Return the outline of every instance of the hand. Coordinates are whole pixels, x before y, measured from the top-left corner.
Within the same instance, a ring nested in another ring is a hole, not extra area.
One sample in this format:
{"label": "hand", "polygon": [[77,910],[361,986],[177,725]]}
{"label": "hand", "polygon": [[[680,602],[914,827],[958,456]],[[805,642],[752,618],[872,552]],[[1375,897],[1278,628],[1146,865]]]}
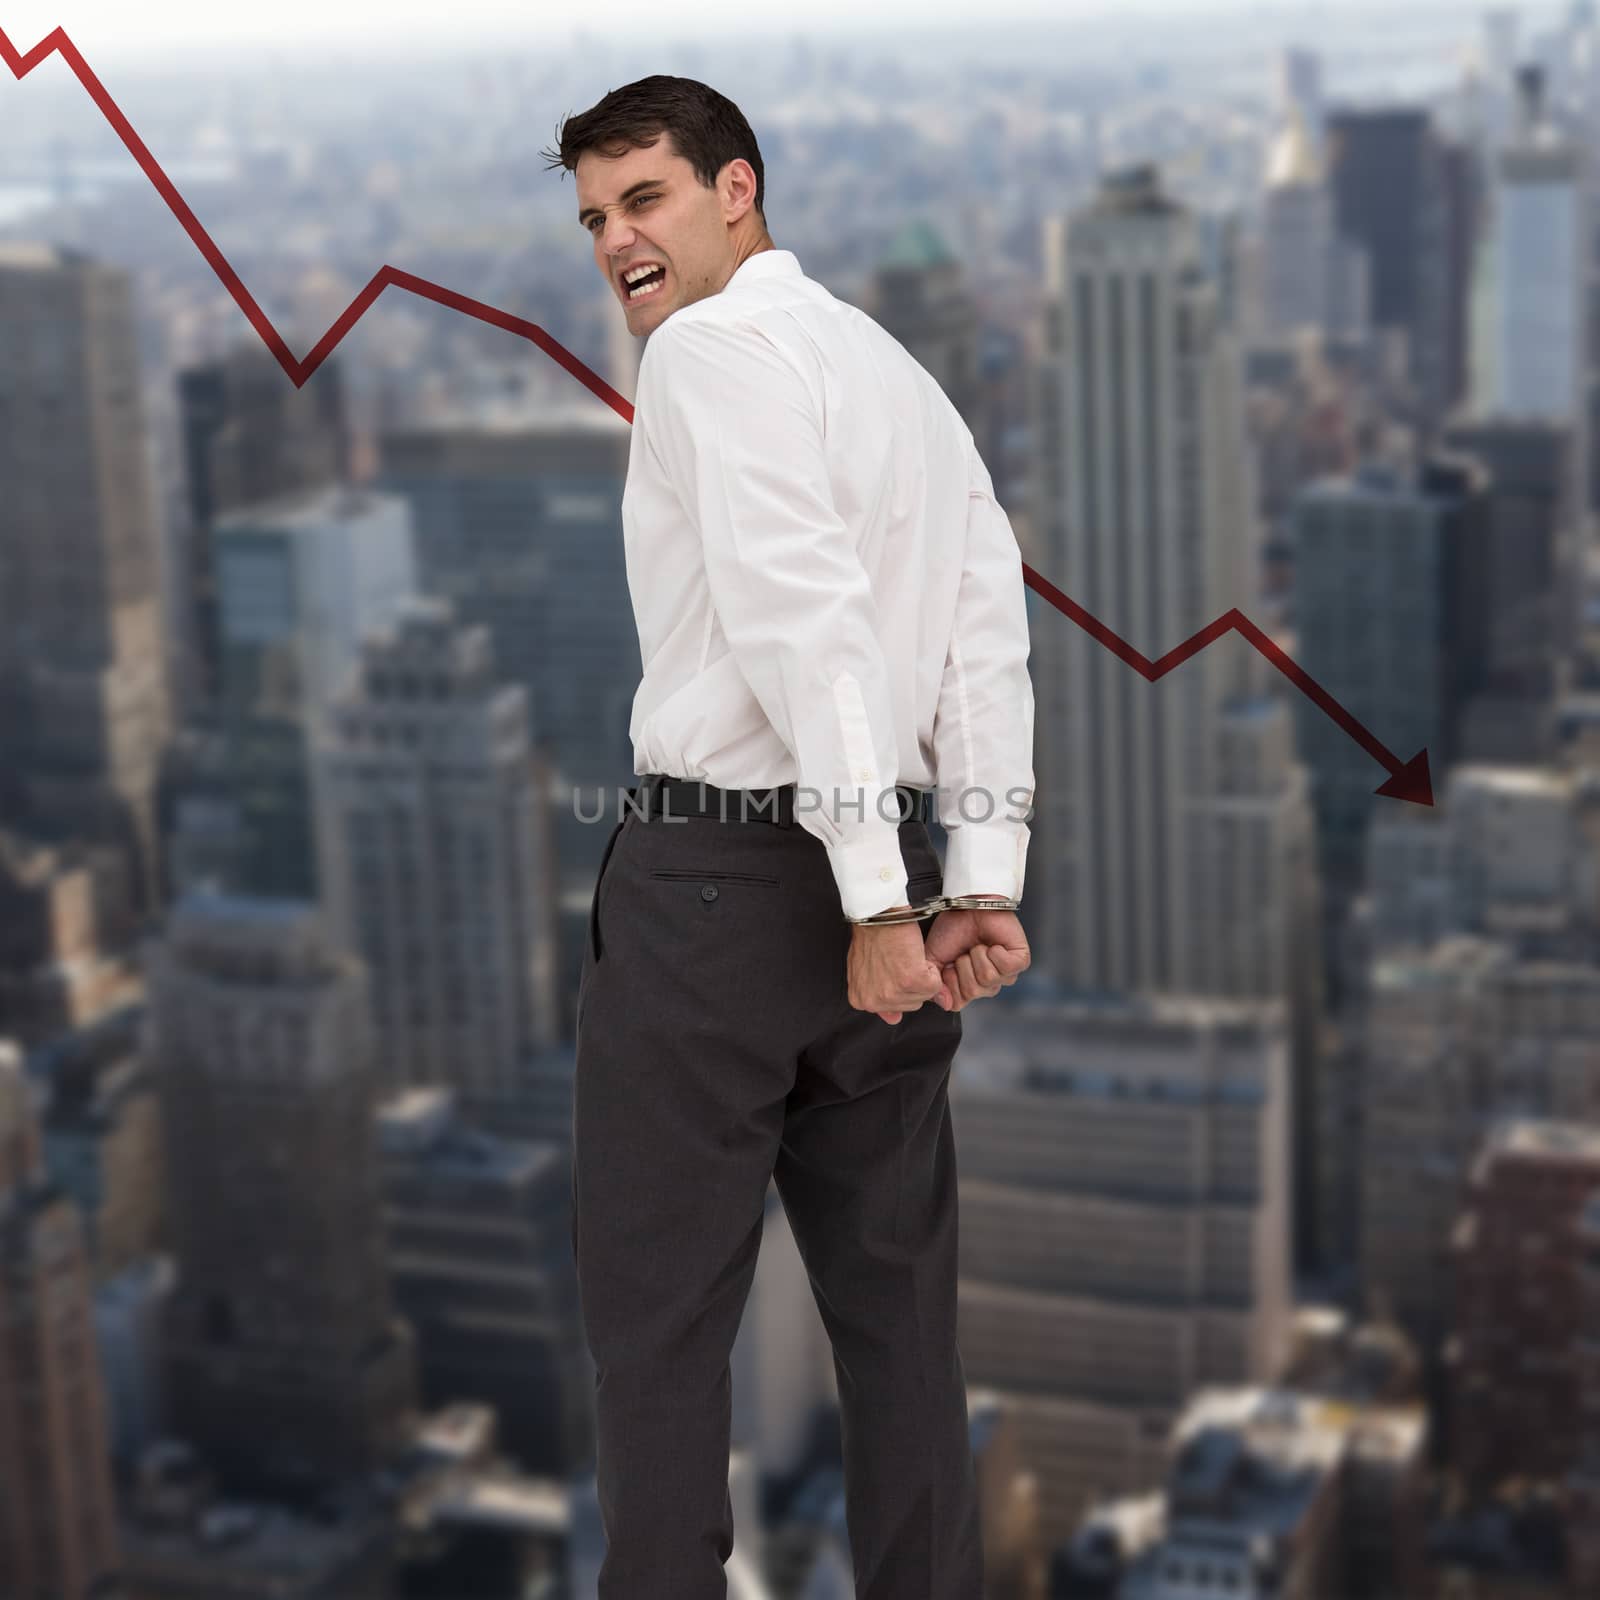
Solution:
{"label": "hand", "polygon": [[922,922],[912,921],[904,923],[854,926],[847,961],[848,1004],[857,1009],[873,1011],[888,1023],[898,1023],[906,1010],[914,1010],[940,993],[942,982],[938,966],[925,954]]}
{"label": "hand", "polygon": [[936,1001],[947,1010],[959,1011],[976,998],[997,995],[1001,986],[1010,986],[1031,963],[1031,952],[1019,919],[1013,910],[945,910],[936,916],[926,938],[924,954],[939,966],[941,982]]}

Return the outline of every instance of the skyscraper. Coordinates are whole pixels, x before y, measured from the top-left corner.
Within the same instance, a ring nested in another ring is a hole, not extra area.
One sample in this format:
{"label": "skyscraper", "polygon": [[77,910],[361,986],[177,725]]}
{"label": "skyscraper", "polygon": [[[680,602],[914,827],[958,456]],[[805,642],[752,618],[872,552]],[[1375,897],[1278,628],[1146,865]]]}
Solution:
{"label": "skyscraper", "polygon": [[46,1175],[36,1118],[16,1047],[0,1041],[0,1487],[0,1592],[10,1600],[89,1600],[117,1567],[117,1545],[105,1395],[93,1327],[91,1289],[81,1222],[73,1202]]}
{"label": "skyscraper", "polygon": [[[1487,472],[1473,460],[1431,457],[1414,476],[1371,461],[1349,476],[1319,480],[1296,497],[1293,513],[1299,607],[1299,662],[1309,674],[1405,760],[1426,746],[1435,782],[1457,754],[1457,713],[1481,670],[1490,507]],[[1362,883],[1366,833],[1376,808],[1390,803],[1372,793],[1379,783],[1370,757],[1309,700],[1297,700],[1298,746],[1316,776],[1317,843],[1330,934]]]}
{"label": "skyscraper", "polygon": [[[1282,992],[1292,922],[1289,903],[1308,816],[1303,777],[1291,760],[1288,707],[1267,694],[1267,670],[1257,653],[1225,641],[1152,684],[1083,631],[1062,627],[1042,638],[1049,715],[1042,718],[1053,781],[1041,785],[1042,832],[1064,842],[1067,891],[1046,886],[1057,918],[1044,945],[1063,954],[1063,976],[1082,986],[1266,996]],[[1046,547],[1067,591],[1142,652],[1156,658],[1233,605],[1247,605],[1254,594],[1254,554],[1236,346],[1216,320],[1214,287],[1200,269],[1190,215],[1160,191],[1153,169],[1138,167],[1107,178],[1094,203],[1051,237],[1051,377],[1060,394],[1041,431],[1044,452],[1065,457],[1065,487],[1053,506],[1041,506]]]}
{"label": "skyscraper", "polygon": [[155,505],[148,467],[130,278],[73,250],[0,243],[0,482],[7,486],[0,498],[0,818],[33,833],[114,843],[128,853],[141,903],[154,904],[160,885],[155,799],[159,757],[170,722]]}
{"label": "skyscraper", "polygon": [[188,520],[180,588],[186,613],[179,621],[184,638],[192,708],[210,705],[220,688],[220,658],[212,522],[219,514],[299,490],[334,484],[347,478],[350,440],[344,411],[342,369],[337,358],[326,360],[303,389],[293,386],[272,354],[251,334],[218,360],[178,374]]}
{"label": "skyscraper", "polygon": [[1467,591],[1477,616],[1468,699],[1462,709],[1458,752],[1463,760],[1533,764],[1557,762],[1562,741],[1557,720],[1571,665],[1580,645],[1585,601],[1582,482],[1571,461],[1577,430],[1572,425],[1527,416],[1460,416],[1443,431],[1444,448],[1479,461],[1487,471],[1488,526]]}
{"label": "skyscraper", "polygon": [[1326,150],[1338,231],[1366,248],[1371,266],[1372,318],[1375,326],[1403,331],[1408,343],[1409,367],[1424,427],[1437,425],[1457,397],[1462,370],[1459,347],[1465,342],[1464,305],[1459,282],[1469,265],[1460,252],[1470,231],[1459,227],[1455,209],[1471,203],[1467,187],[1451,169],[1446,147],[1425,109],[1404,106],[1338,110],[1329,117]]}
{"label": "skyscraper", "polygon": [[176,1430],[214,1463],[225,1481],[266,1487],[324,1479],[377,1467],[405,1440],[416,1393],[412,1330],[392,1310],[377,1180],[371,1036],[360,964],[330,949],[314,906],[193,895],[173,908],[166,937],[150,949],[150,1052],[161,1081],[169,1179],[169,1215],[179,1276],[170,1322],[170,1384]]}
{"label": "skyscraper", "polygon": [[1470,1168],[1462,1212],[1450,1238],[1455,1331],[1450,1342],[1452,1462],[1476,1493],[1513,1474],[1559,1479],[1580,1464],[1583,1439],[1583,1363],[1582,1215],[1591,1195],[1600,1192],[1600,1131],[1581,1122],[1513,1116],[1493,1123]]}
{"label": "skyscraper", "polygon": [[1336,231],[1332,199],[1312,134],[1300,109],[1291,103],[1286,122],[1269,152],[1262,203],[1262,271],[1258,314],[1265,333],[1281,336],[1309,326],[1335,336],[1366,335],[1369,273],[1366,251]]}
{"label": "skyscraper", "polygon": [[1479,261],[1472,370],[1474,412],[1480,417],[1559,425],[1569,432],[1567,494],[1572,514],[1587,516],[1590,475],[1590,395],[1594,372],[1590,338],[1595,215],[1586,149],[1551,123],[1544,106],[1541,70],[1531,65],[1519,73],[1521,123],[1515,138],[1495,155],[1491,214]]}
{"label": "skyscraper", "polygon": [[297,492],[226,513],[213,522],[220,645],[220,726],[226,778],[237,820],[236,860],[226,889],[255,895],[312,899],[319,893],[310,749],[335,693],[357,665],[362,637],[389,622],[416,589],[409,509],[398,497],[336,487]]}
{"label": "skyscraper", "polygon": [[416,522],[420,589],[453,601],[460,621],[489,627],[497,678],[524,687],[539,782],[548,800],[559,879],[560,932],[557,989],[564,1002],[563,1035],[570,1037],[589,906],[607,830],[583,819],[605,814],[618,790],[635,782],[628,725],[641,665],[622,552],[621,499],[628,463],[629,424],[590,406],[540,413],[519,421],[465,414],[460,422],[384,435],[380,482],[409,499]]}
{"label": "skyscraper", "polygon": [[1275,91],[1276,111],[1283,119],[1293,116],[1301,121],[1309,137],[1312,153],[1320,154],[1324,131],[1325,112],[1322,75],[1322,58],[1316,51],[1291,46],[1282,50],[1277,57]]}
{"label": "skyscraper", "polygon": [[496,681],[486,627],[459,628],[447,602],[416,601],[392,628],[368,640],[359,674],[335,702],[319,753],[327,898],[341,936],[367,963],[380,1080],[388,1091],[414,1085],[449,1085],[466,1110],[489,1114],[515,1106],[532,1052],[558,1041],[560,1016],[555,990],[553,865],[530,762],[525,689]]}
{"label": "skyscraper", "polygon": [[[1297,1227],[1303,1252],[1312,1251],[1316,1032],[1321,1000],[1312,822],[1305,770],[1294,761],[1291,710],[1261,654],[1229,637],[1152,683],[1081,628],[1050,627],[1038,639],[1042,753],[1038,835],[1053,842],[1043,861],[1044,921],[1039,944],[1053,975],[1076,988],[1287,1000],[1293,1022]],[[1202,268],[1191,215],[1162,191],[1153,168],[1138,165],[1107,177],[1093,203],[1048,233],[1050,308],[1041,449],[1065,460],[1064,487],[1042,495],[1038,513],[1051,568],[1068,593],[1145,655],[1156,659],[1233,606],[1248,608],[1255,595],[1256,544],[1236,342],[1217,314],[1217,288]]]}

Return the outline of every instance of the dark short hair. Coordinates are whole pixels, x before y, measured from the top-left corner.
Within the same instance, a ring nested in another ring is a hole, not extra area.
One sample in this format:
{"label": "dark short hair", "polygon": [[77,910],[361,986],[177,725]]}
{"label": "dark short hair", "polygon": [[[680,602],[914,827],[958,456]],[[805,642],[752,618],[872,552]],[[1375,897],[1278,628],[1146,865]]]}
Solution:
{"label": "dark short hair", "polygon": [[568,116],[558,127],[558,147],[542,150],[549,168],[559,167],[575,172],[580,155],[590,150],[614,159],[629,149],[652,146],[663,131],[670,134],[672,150],[689,162],[702,186],[714,189],[719,174],[729,161],[740,158],[749,162],[756,179],[755,208],[765,227],[763,160],[747,119],[732,101],[702,82],[688,78],[656,73],[610,91],[589,110]]}

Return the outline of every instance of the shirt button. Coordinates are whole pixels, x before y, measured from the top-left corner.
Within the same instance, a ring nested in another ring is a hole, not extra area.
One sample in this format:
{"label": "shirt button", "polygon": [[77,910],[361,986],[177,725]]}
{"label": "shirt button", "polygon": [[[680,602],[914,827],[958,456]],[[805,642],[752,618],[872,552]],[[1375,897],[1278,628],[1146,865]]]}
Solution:
{"label": "shirt button", "polygon": [[718,896],[718,889],[716,885],[708,883],[702,886],[700,893],[703,901],[710,902],[715,900]]}
{"label": "shirt button", "polygon": [[869,781],[871,777],[871,769],[861,769],[858,775],[862,781]]}
{"label": "shirt button", "polygon": [[880,879],[886,881],[892,878],[892,869],[886,866],[880,869]]}

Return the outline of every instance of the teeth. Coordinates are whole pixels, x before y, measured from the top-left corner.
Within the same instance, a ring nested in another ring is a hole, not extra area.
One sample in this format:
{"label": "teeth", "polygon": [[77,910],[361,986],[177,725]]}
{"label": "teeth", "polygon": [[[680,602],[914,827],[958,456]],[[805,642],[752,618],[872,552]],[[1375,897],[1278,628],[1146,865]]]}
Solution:
{"label": "teeth", "polygon": [[637,282],[639,277],[648,272],[655,270],[658,264],[651,263],[628,271],[624,275],[624,282],[630,284]]}

